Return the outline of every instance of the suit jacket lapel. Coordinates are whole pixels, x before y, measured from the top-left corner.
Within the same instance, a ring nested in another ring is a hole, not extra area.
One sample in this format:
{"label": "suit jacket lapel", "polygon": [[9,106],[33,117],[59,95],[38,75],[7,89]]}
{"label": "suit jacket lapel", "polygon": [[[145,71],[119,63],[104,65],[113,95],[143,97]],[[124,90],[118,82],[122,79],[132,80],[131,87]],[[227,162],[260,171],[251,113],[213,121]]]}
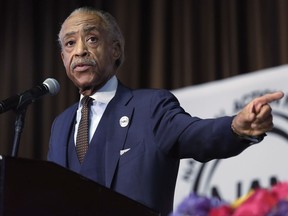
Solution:
{"label": "suit jacket lapel", "polygon": [[65,167],[68,167],[67,158],[67,152],[68,144],[72,129],[73,129],[74,122],[77,108],[78,108],[78,104],[74,104],[72,107],[68,108],[68,110],[63,113],[64,115],[59,117],[62,119],[58,119],[57,124],[57,131],[53,132],[56,133],[55,138],[55,145],[58,145],[57,150],[57,152],[52,153],[54,154],[56,158],[52,160],[56,160],[58,164],[60,164]]}
{"label": "suit jacket lapel", "polygon": [[[107,107],[108,121],[111,126],[112,127],[108,127],[109,135],[107,136],[106,160],[106,186],[109,187],[111,186],[112,182],[120,156],[120,150],[122,150],[125,142],[126,137],[130,124],[133,115],[134,107],[128,106],[128,102],[132,97],[132,91],[126,88],[119,82],[119,83],[115,97],[111,101]],[[123,121],[126,119],[126,122],[122,122],[122,127],[119,120]],[[126,123],[128,119],[128,125]]]}

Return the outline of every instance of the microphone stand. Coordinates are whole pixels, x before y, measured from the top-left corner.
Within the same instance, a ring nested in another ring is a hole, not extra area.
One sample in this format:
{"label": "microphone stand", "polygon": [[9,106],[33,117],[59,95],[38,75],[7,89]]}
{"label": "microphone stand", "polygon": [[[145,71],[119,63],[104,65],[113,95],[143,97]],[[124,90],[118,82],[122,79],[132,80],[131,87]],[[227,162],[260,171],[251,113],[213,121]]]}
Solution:
{"label": "microphone stand", "polygon": [[16,110],[16,114],[17,114],[15,122],[15,131],[13,144],[12,153],[12,157],[16,157],[17,156],[20,140],[21,134],[23,130],[25,118],[27,107],[28,106],[24,106],[21,108]]}

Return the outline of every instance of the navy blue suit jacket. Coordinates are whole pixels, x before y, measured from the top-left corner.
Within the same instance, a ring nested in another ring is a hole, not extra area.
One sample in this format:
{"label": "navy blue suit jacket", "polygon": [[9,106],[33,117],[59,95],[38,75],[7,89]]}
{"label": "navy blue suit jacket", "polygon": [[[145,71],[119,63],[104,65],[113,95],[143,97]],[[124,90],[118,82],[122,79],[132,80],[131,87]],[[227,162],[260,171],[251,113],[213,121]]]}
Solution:
{"label": "navy blue suit jacket", "polygon": [[[177,99],[168,90],[154,90],[150,89],[132,90],[125,87],[119,83],[115,97],[113,99],[113,107],[109,107],[112,101],[109,103],[105,113],[108,117],[108,127],[109,135],[106,140],[105,159],[105,186],[129,197],[159,212],[163,215],[167,215],[172,211],[174,191],[180,158],[193,158],[201,162],[205,162],[217,158],[224,158],[237,155],[249,145],[239,141],[233,134],[231,130],[232,117],[223,117],[216,119],[201,119],[196,117],[192,117],[181,108]],[[77,108],[77,104],[74,104],[57,117],[52,126],[48,159],[67,168],[67,145],[74,122]],[[124,116],[129,117],[129,125],[125,127],[121,127],[119,121]],[[120,155],[120,150],[129,149],[126,153]]]}

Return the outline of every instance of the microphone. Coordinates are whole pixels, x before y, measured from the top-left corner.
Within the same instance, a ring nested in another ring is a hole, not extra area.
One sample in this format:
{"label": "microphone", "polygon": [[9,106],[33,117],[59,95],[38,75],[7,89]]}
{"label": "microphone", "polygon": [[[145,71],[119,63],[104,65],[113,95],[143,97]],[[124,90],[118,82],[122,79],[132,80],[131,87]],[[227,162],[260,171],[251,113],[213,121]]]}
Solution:
{"label": "microphone", "polygon": [[18,110],[19,110],[43,96],[47,94],[54,95],[56,95],[60,90],[60,86],[57,80],[56,80],[52,78],[47,78],[42,84],[34,87],[20,94],[15,95],[8,98],[2,101],[0,101],[0,113],[3,113],[11,109]]}

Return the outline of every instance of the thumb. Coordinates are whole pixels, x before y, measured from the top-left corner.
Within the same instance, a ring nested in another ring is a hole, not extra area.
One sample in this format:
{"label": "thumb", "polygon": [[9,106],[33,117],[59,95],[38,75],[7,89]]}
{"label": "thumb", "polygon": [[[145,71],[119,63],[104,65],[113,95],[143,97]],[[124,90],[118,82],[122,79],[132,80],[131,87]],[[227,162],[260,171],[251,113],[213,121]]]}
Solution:
{"label": "thumb", "polygon": [[256,104],[252,101],[250,105],[249,103],[248,106],[251,105],[249,106],[251,107],[247,107],[246,118],[242,118],[248,123],[250,123],[254,121],[256,117],[257,113],[256,110],[257,104]]}

